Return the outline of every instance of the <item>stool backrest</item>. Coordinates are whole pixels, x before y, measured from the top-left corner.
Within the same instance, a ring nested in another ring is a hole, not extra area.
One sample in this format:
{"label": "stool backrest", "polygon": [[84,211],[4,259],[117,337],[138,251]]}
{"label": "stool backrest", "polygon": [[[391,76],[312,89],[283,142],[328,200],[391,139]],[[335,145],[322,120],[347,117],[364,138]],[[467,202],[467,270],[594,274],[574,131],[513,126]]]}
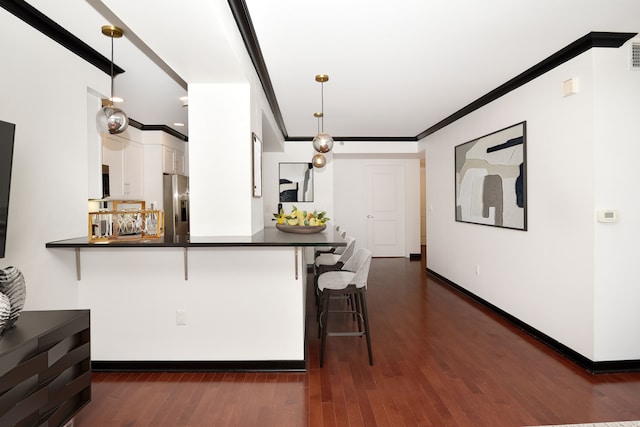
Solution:
{"label": "stool backrest", "polygon": [[[347,247],[349,243],[347,240],[347,246],[341,246],[335,247],[335,249],[333,253],[339,255],[343,254]],[[341,237],[346,239],[346,231],[341,231],[343,232],[340,232]]]}
{"label": "stool backrest", "polygon": [[349,282],[359,288],[366,287],[367,285],[368,275],[371,263],[372,253],[368,249],[362,248],[353,254],[353,255],[344,265],[341,270],[355,272],[355,277]]}
{"label": "stool backrest", "polygon": [[[347,236],[346,241],[347,243],[345,247],[338,247],[333,253],[341,255],[340,256],[337,262],[346,263],[352,256],[355,250],[355,238],[351,236]],[[338,253],[337,249],[341,248],[345,249],[340,253]]]}

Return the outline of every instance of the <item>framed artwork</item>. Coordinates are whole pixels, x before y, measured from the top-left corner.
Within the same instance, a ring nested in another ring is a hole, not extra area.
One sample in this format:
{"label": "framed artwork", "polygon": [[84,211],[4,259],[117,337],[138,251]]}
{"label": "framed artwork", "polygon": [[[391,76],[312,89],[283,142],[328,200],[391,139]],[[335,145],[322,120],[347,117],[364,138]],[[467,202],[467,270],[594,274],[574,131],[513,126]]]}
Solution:
{"label": "framed artwork", "polygon": [[262,161],[263,149],[262,142],[256,134],[252,132],[252,144],[253,152],[252,150],[253,174],[253,197],[259,198],[262,197]]}
{"label": "framed artwork", "polygon": [[455,147],[455,217],[456,221],[527,231],[526,162],[526,122],[522,122],[465,143]]}
{"label": "framed artwork", "polygon": [[279,164],[279,202],[314,202],[313,173],[313,164],[310,162],[301,162],[297,163],[291,162],[283,162]]}

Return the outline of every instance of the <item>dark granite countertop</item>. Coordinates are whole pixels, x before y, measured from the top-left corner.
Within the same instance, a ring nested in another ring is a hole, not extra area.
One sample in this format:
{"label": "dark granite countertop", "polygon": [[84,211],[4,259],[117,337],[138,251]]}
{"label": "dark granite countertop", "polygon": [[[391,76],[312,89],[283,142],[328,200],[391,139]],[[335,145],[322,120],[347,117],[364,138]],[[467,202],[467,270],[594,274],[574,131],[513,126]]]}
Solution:
{"label": "dark granite countertop", "polygon": [[46,243],[46,248],[94,248],[117,247],[250,247],[254,246],[273,247],[290,246],[294,247],[337,246],[345,246],[347,241],[335,232],[333,227],[329,226],[321,233],[307,234],[286,233],[272,227],[268,227],[251,236],[166,236],[156,239],[152,238],[140,240],[119,240],[111,242],[90,243],[87,237],[80,237],[55,241]]}

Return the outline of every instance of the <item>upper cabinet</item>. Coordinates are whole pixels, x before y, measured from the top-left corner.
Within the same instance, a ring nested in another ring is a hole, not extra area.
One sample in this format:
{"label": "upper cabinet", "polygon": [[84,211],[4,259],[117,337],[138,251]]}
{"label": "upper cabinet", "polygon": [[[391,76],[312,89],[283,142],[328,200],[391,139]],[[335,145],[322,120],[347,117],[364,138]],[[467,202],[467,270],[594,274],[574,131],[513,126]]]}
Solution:
{"label": "upper cabinet", "polygon": [[171,174],[188,175],[187,143],[165,133],[161,131],[143,131],[144,153],[144,199],[150,204],[155,204],[158,208],[163,209],[163,174]]}
{"label": "upper cabinet", "polygon": [[170,174],[186,175],[185,151],[178,149],[168,146],[163,146],[163,173]]}
{"label": "upper cabinet", "polygon": [[102,135],[102,164],[109,166],[110,199],[125,200],[145,200],[149,206],[153,203],[161,208],[163,197],[163,174],[171,174],[188,175],[187,143],[160,131],[142,131],[129,127],[124,133],[116,135]]}
{"label": "upper cabinet", "polygon": [[140,143],[122,138],[114,135],[104,135],[102,141],[103,164],[109,165],[110,194],[110,198],[115,199],[143,199],[144,177],[144,146]]}

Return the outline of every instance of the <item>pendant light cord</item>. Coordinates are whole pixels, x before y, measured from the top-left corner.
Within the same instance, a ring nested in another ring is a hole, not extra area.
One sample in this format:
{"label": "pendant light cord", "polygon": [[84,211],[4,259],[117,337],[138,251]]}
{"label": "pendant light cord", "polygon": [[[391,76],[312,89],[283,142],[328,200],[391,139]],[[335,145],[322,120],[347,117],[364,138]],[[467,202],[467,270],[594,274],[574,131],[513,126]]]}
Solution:
{"label": "pendant light cord", "polygon": [[114,55],[114,45],[113,34],[111,37],[111,62],[110,66],[111,86],[111,96],[110,101],[112,106],[113,106],[114,81],[114,75],[113,77],[114,71],[113,69],[114,67],[113,59]]}
{"label": "pendant light cord", "polygon": [[324,86],[324,82],[321,82],[321,114],[322,112],[321,119],[322,124],[321,129],[324,134],[324,105],[323,96],[324,92],[323,90]]}

